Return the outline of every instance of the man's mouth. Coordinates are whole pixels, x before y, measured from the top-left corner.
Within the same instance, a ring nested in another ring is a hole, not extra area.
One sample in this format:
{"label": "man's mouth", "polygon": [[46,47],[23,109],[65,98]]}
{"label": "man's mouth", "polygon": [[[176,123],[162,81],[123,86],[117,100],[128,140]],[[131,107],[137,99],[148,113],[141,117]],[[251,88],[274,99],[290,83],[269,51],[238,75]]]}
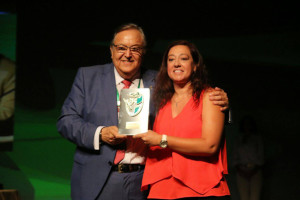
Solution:
{"label": "man's mouth", "polygon": [[133,60],[120,60],[123,62],[127,62],[131,63],[135,61]]}

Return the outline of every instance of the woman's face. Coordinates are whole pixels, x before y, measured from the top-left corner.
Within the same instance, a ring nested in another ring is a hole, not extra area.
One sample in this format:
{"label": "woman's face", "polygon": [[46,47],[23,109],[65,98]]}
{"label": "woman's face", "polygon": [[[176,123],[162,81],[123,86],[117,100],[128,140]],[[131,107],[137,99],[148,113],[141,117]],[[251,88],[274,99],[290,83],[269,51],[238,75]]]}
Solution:
{"label": "woman's face", "polygon": [[190,77],[192,73],[192,72],[196,70],[196,67],[193,61],[193,59],[191,55],[189,47],[184,45],[178,45],[171,48],[168,54],[167,64],[167,68],[168,74],[171,80],[175,83],[181,84],[185,84],[190,81]]}

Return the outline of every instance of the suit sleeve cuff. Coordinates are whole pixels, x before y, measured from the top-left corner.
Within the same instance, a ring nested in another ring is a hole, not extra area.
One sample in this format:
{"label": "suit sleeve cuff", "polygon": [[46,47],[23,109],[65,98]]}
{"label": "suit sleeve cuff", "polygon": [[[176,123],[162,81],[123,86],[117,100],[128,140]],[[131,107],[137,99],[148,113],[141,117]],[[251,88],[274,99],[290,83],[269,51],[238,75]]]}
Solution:
{"label": "suit sleeve cuff", "polygon": [[104,128],[104,126],[101,126],[97,127],[97,128],[95,132],[94,139],[94,150],[99,150],[100,148],[100,136],[102,128]]}

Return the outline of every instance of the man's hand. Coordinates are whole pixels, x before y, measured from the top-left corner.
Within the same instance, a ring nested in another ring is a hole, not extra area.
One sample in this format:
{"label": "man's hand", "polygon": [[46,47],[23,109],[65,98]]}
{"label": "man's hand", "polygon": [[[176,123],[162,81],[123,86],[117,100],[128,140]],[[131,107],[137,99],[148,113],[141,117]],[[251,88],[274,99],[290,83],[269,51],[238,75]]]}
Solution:
{"label": "man's hand", "polygon": [[119,134],[118,129],[118,127],[114,126],[108,126],[110,127],[106,127],[102,128],[101,133],[101,141],[102,141],[111,145],[116,145],[121,143],[125,140],[127,136]]}
{"label": "man's hand", "polygon": [[229,107],[229,101],[227,95],[227,93],[223,90],[221,88],[215,87],[214,90],[211,91],[209,95],[209,100],[210,100],[214,103],[212,104],[219,105],[221,107],[220,110],[223,111],[227,110]]}

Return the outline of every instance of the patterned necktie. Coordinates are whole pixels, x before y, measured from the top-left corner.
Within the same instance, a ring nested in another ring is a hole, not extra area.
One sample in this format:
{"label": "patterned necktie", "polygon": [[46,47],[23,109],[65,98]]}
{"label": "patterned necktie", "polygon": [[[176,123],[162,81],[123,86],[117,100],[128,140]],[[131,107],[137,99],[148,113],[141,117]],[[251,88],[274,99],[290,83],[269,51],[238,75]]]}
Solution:
{"label": "patterned necktie", "polygon": [[[125,149],[120,149],[118,150],[117,150],[114,162],[114,164],[118,164],[120,161],[124,159],[125,153]],[[124,85],[123,89],[125,89],[129,88],[132,82],[124,79],[122,82]]]}

